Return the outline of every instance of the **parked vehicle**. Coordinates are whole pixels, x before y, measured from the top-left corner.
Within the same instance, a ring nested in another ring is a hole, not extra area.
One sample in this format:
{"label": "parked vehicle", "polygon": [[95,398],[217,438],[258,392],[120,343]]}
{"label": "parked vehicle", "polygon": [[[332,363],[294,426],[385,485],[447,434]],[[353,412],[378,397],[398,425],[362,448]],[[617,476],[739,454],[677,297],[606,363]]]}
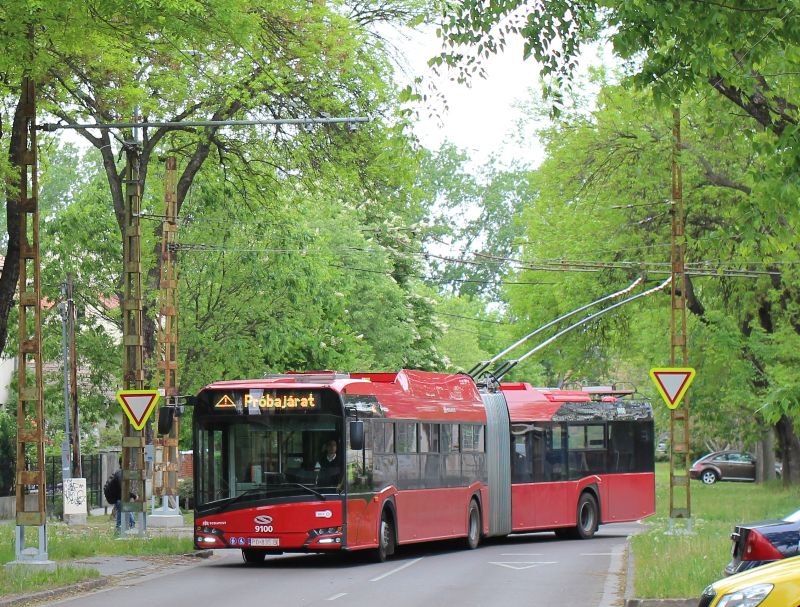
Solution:
{"label": "parked vehicle", "polygon": [[[711,485],[719,481],[756,481],[756,465],[757,461],[754,456],[746,452],[728,450],[713,452],[706,455],[694,462],[690,469],[690,478],[701,480],[704,484]],[[780,478],[781,468],[780,463],[775,464],[776,473]]]}
{"label": "parked vehicle", "polygon": [[701,597],[697,607],[795,607],[800,601],[800,556],[768,565],[720,580],[707,587]]}
{"label": "parked vehicle", "polygon": [[733,575],[777,560],[800,555],[800,510],[799,510],[782,519],[737,525],[731,535],[732,545],[732,559],[724,570],[726,575]]}

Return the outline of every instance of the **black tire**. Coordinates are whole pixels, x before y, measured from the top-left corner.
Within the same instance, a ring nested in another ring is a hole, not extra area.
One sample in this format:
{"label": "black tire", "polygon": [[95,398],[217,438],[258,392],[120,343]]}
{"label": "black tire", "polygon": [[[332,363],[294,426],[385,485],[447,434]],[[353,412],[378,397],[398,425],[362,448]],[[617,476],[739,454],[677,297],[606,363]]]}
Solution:
{"label": "black tire", "polygon": [[266,552],[262,550],[248,549],[242,549],[242,555],[243,561],[247,564],[256,564],[263,563],[266,555]]}
{"label": "black tire", "polygon": [[578,503],[577,510],[576,526],[574,529],[576,539],[588,539],[594,536],[599,526],[599,510],[595,496],[585,491],[581,496]]}
{"label": "black tire", "polygon": [[717,473],[713,470],[707,469],[702,472],[700,477],[702,482],[707,485],[712,485],[716,483],[719,479]]}
{"label": "black tire", "polygon": [[380,562],[385,562],[387,558],[394,554],[396,539],[393,520],[387,509],[383,510],[379,527],[378,542],[378,548],[372,551],[373,560]]}
{"label": "black tire", "polygon": [[480,511],[476,502],[473,498],[470,503],[467,520],[467,535],[465,539],[465,548],[471,550],[476,549],[480,543],[482,529]]}

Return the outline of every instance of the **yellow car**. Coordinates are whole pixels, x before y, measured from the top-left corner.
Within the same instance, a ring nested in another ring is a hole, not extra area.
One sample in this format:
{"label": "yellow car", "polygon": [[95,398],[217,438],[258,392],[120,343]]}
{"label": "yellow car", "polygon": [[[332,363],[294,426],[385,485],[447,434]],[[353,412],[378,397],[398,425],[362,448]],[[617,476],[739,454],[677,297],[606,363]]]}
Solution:
{"label": "yellow car", "polygon": [[697,607],[800,607],[800,557],[794,557],[756,568],[718,581],[706,588]]}

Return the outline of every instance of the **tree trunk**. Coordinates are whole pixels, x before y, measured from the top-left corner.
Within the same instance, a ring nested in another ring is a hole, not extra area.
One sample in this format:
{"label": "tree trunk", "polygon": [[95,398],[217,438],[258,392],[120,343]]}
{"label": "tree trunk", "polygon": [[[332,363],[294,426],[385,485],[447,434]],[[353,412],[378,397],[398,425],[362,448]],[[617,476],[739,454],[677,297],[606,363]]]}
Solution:
{"label": "tree trunk", "polygon": [[775,479],[774,432],[771,427],[763,438],[756,444],[756,457],[757,461],[756,476],[756,482],[759,483]]}
{"label": "tree trunk", "polygon": [[776,429],[783,458],[783,466],[782,477],[784,486],[800,484],[800,441],[795,432],[792,418],[783,414],[776,425]]}
{"label": "tree trunk", "polygon": [[[19,221],[19,184],[12,178],[6,183],[5,192],[6,196],[8,244],[0,278],[0,352],[5,348],[8,331],[8,318],[14,303],[14,298],[19,277],[20,230]],[[19,166],[20,162],[19,156],[22,151],[19,145],[25,126],[23,122],[21,109],[23,92],[21,90],[20,99],[14,114],[11,138],[9,148],[9,160],[11,166]]]}

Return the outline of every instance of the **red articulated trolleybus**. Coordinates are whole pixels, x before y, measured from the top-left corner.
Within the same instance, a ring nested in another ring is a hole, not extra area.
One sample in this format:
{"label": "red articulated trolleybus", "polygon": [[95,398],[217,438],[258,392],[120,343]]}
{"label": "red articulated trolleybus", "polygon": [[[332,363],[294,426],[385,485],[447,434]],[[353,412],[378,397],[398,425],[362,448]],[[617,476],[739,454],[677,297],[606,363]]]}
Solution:
{"label": "red articulated trolleybus", "polygon": [[394,552],[395,545],[460,537],[467,548],[476,548],[483,537],[547,530],[575,538],[591,538],[600,523],[636,520],[655,512],[652,407],[608,390],[576,390],[536,389],[525,383],[504,383],[482,388],[469,376],[403,370],[397,373],[297,373],[249,381],[227,381],[210,384],[194,398],[194,435],[195,547],[241,549],[246,563],[260,562],[269,553],[370,550],[381,562]]}

